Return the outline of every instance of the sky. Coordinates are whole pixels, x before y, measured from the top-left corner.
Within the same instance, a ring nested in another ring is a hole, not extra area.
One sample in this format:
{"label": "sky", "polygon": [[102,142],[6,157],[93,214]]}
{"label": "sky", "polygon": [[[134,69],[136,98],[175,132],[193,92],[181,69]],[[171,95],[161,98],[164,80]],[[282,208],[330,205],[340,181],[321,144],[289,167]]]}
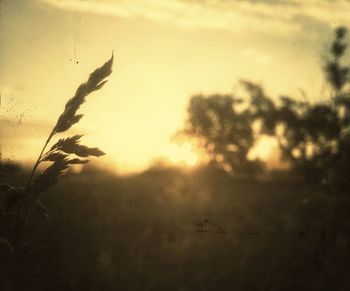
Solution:
{"label": "sky", "polygon": [[175,147],[172,138],[175,132],[183,127],[190,98],[196,94],[233,93],[239,79],[248,79],[262,85],[271,96],[289,95],[299,99],[303,90],[312,101],[325,100],[322,67],[327,48],[332,38],[332,30],[339,25],[350,26],[350,1],[302,0],[268,0],[264,1],[246,0],[141,0],[137,1],[109,0],[0,0],[0,91],[1,95],[0,114],[0,144],[3,157],[25,162],[33,161],[40,151],[43,142],[54,125],[66,102],[74,93],[79,84],[85,81],[91,72],[106,61],[114,51],[115,60],[113,71],[106,86],[88,97],[80,112],[86,115],[69,133],[85,133],[83,141],[90,146],[98,146],[108,154],[99,161],[120,172],[141,170],[162,157],[177,161],[173,154],[188,149],[187,157],[192,148],[187,144]]}

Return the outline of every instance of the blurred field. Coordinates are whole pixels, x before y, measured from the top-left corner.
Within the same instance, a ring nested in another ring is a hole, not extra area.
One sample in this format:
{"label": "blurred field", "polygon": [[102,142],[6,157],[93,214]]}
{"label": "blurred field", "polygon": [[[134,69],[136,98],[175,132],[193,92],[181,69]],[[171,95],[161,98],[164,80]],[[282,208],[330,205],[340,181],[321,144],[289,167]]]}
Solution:
{"label": "blurred field", "polygon": [[[327,282],[339,284],[339,291],[345,284],[345,265],[338,257],[322,253],[321,231],[327,216],[326,202],[320,191],[310,190],[308,186],[290,175],[272,175],[263,179],[240,179],[229,176],[224,172],[214,168],[207,167],[191,171],[184,171],[173,168],[154,168],[137,175],[119,177],[90,168],[79,174],[70,173],[63,177],[59,184],[46,193],[43,200],[50,212],[51,228],[39,217],[34,216],[27,228],[29,235],[40,248],[16,273],[15,290],[322,290],[327,290]],[[347,253],[343,249],[338,255]]]}

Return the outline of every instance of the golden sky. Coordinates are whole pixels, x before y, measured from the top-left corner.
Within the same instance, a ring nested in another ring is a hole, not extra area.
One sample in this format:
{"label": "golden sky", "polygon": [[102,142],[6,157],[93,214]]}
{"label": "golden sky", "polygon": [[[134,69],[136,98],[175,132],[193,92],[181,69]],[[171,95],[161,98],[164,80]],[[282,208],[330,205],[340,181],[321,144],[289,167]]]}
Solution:
{"label": "golden sky", "polygon": [[0,5],[0,86],[1,98],[0,117],[1,121],[0,136],[3,155],[16,160],[29,161],[36,157],[44,140],[67,101],[74,93],[78,85],[87,79],[88,74],[107,60],[113,51],[115,55],[114,70],[105,88],[90,95],[80,111],[86,115],[71,132],[85,133],[84,141],[87,145],[100,147],[108,154],[100,160],[111,165],[120,171],[138,170],[148,165],[153,160],[174,150],[170,140],[172,135],[181,128],[186,117],[186,109],[190,96],[199,93],[231,93],[239,79],[244,78],[261,83],[271,95],[288,94],[299,97],[301,88],[314,100],[320,100],[323,83],[321,68],[326,47],[332,36],[334,26],[350,24],[350,1],[302,0],[233,1],[217,0],[141,0],[137,1],[115,0],[1,0]]}

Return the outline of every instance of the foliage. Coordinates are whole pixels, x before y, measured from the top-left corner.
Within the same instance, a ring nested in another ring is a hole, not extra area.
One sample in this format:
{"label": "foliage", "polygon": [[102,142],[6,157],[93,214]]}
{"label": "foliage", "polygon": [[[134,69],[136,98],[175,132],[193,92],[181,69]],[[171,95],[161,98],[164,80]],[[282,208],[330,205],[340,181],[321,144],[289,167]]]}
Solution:
{"label": "foliage", "polygon": [[335,39],[331,47],[331,59],[327,61],[325,68],[326,76],[334,90],[335,94],[330,101],[311,104],[310,102],[300,102],[288,97],[280,97],[280,105],[275,105],[267,114],[262,115],[263,133],[272,134],[279,142],[281,150],[285,158],[291,163],[292,167],[304,175],[309,181],[329,183],[330,176],[339,176],[340,173],[332,173],[341,169],[337,163],[341,155],[343,162],[348,163],[350,160],[345,161],[343,157],[348,156],[349,149],[346,145],[349,139],[349,119],[350,101],[349,80],[348,75],[349,67],[341,65],[341,57],[344,55],[346,46],[343,41],[346,34],[346,29],[342,27],[335,30]]}
{"label": "foliage", "polygon": [[188,135],[194,135],[200,138],[201,144],[209,154],[212,160],[218,162],[227,167],[234,170],[238,174],[244,174],[258,171],[261,167],[257,161],[248,161],[247,155],[254,142],[253,131],[251,127],[251,117],[247,110],[239,111],[237,108],[241,101],[229,95],[214,95],[206,97],[200,95],[195,96],[191,99],[188,111],[189,115],[188,126],[185,131]]}

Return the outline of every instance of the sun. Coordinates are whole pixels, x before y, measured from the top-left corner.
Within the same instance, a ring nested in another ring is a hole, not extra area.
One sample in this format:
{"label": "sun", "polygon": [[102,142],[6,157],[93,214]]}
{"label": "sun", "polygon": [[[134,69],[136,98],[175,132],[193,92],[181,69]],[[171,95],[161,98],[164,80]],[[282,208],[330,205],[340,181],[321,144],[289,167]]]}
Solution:
{"label": "sun", "polygon": [[195,153],[193,148],[194,148],[192,144],[188,142],[184,142],[186,143],[178,144],[172,143],[168,146],[166,155],[173,163],[178,164],[184,164],[188,166],[194,166],[198,163],[199,159],[199,155]]}

